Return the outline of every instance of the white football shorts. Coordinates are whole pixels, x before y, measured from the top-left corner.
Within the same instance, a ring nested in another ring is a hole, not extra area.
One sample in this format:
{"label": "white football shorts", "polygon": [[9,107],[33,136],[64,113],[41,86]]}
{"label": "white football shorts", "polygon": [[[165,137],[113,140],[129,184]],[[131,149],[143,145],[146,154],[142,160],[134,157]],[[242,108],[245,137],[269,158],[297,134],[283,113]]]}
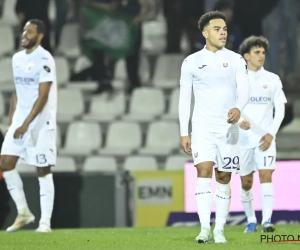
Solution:
{"label": "white football shorts", "polygon": [[269,170],[274,170],[275,168],[276,156],[276,144],[274,140],[273,141],[270,146],[266,151],[261,151],[259,148],[259,143],[256,148],[251,148],[247,149],[241,148],[240,163],[240,169],[239,174],[240,176],[244,176],[249,175],[249,174],[258,170],[268,169]]}
{"label": "white football shorts", "polygon": [[220,171],[227,172],[236,172],[239,168],[239,157],[240,153],[239,134],[238,132],[232,133],[214,133],[210,132],[196,133],[193,132],[192,136],[191,141],[192,154],[195,166],[200,163],[210,161],[215,163],[215,167]]}
{"label": "white football shorts", "polygon": [[6,135],[2,146],[1,155],[10,155],[19,156],[19,160],[18,163],[22,163],[39,167],[55,166],[56,162],[56,156],[57,152],[56,145],[56,129],[49,129],[48,125],[43,126],[39,131],[32,130],[28,130],[24,135],[22,139],[14,139],[13,134],[14,136],[15,130],[20,126],[16,126],[12,124],[8,130]]}

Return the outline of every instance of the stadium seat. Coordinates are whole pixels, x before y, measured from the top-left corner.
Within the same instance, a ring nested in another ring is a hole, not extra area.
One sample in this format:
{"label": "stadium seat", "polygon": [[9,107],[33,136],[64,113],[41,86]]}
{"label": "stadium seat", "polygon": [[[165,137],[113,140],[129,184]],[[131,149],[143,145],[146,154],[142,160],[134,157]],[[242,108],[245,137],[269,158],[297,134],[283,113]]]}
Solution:
{"label": "stadium seat", "polygon": [[154,119],[163,113],[165,108],[165,102],[164,95],[162,91],[158,89],[143,87],[145,88],[139,88],[135,89],[132,95],[130,102],[130,107],[129,114],[124,115],[122,119],[129,121],[133,121],[146,122],[150,121]]}
{"label": "stadium seat", "polygon": [[56,65],[57,79],[57,83],[58,87],[66,84],[67,83],[68,83],[70,76],[70,71],[69,64],[66,58],[64,57],[58,56],[54,58],[55,60]]}
{"label": "stadium seat", "polygon": [[83,170],[86,172],[116,172],[117,170],[117,163],[115,158],[111,157],[93,156],[91,156],[86,159],[84,163]]}
{"label": "stadium seat", "polygon": [[171,96],[169,103],[169,106],[168,113],[162,116],[162,119],[165,120],[178,120],[178,113],[179,95],[179,88],[177,88],[173,90]]}
{"label": "stadium seat", "polygon": [[85,156],[90,154],[100,148],[102,141],[102,131],[100,125],[96,123],[89,123],[81,121],[77,121],[70,124],[67,131],[66,138],[66,143],[64,148],[60,150],[60,155],[64,155]]}
{"label": "stadium seat", "polygon": [[277,134],[276,139],[276,145],[278,150],[281,151],[287,151],[300,150],[300,146],[299,133],[285,133],[282,131],[281,131]]}
{"label": "stadium seat", "polygon": [[[11,26],[19,24],[19,22],[18,18],[16,18],[15,8],[17,0],[4,0],[6,1],[2,1],[4,5],[3,10],[2,16],[0,20],[0,25],[9,25]],[[20,31],[21,33],[21,30]],[[2,35],[1,36],[2,38]]]}
{"label": "stadium seat", "polygon": [[0,118],[2,121],[5,117],[5,101],[2,93],[0,91]]}
{"label": "stadium seat", "polygon": [[283,128],[280,132],[283,133],[299,133],[298,137],[300,134],[300,118],[294,118],[291,123],[290,123]]}
{"label": "stadium seat", "polygon": [[165,166],[165,170],[184,170],[185,163],[192,160],[192,157],[190,156],[176,155],[172,155],[174,156],[169,156],[166,161]]}
{"label": "stadium seat", "polygon": [[9,83],[14,87],[12,83],[13,79],[12,62],[12,58],[10,57],[3,57],[5,58],[0,58],[0,86],[6,83]]}
{"label": "stadium seat", "polygon": [[57,121],[60,122],[69,122],[78,117],[82,115],[84,111],[84,101],[82,93],[78,90],[70,89],[59,89],[58,92],[58,102]]}
{"label": "stadium seat", "polygon": [[299,99],[295,101],[293,107],[294,115],[298,118],[300,118],[300,100]]}
{"label": "stadium seat", "polygon": [[0,51],[0,57],[2,57],[4,55],[12,54],[14,50],[14,36],[12,28],[13,27],[0,25],[1,42]]}
{"label": "stadium seat", "polygon": [[[143,56],[141,56],[139,66],[140,64],[139,70],[139,74],[142,82],[145,82],[149,80],[149,76],[150,76],[149,72],[150,72],[149,68],[149,64],[147,58]],[[124,60],[120,60],[116,63],[115,70],[115,79],[120,80],[126,81],[128,78],[126,68],[126,61]]]}
{"label": "stadium seat", "polygon": [[37,174],[37,171],[35,166],[22,163],[18,163],[16,166],[17,171],[21,174],[21,175],[26,173],[26,174],[28,173],[33,174]]}
{"label": "stadium seat", "polygon": [[140,126],[136,123],[125,122],[119,121],[121,122],[115,122],[111,124],[108,129],[106,145],[103,149],[100,149],[99,153],[102,155],[121,156],[125,156],[131,154],[135,150],[136,150],[141,146],[142,142],[142,132]]}
{"label": "stadium seat", "polygon": [[73,69],[74,73],[78,73],[85,69],[90,67],[91,66],[91,62],[86,56],[82,55],[78,57],[75,62],[74,67]]}
{"label": "stadium seat", "polygon": [[139,154],[145,155],[149,155],[164,156],[171,154],[177,148],[180,143],[179,137],[180,139],[179,126],[177,123],[173,122],[162,121],[158,121],[150,124],[148,130],[145,147],[139,150]]}
{"label": "stadium seat", "polygon": [[115,96],[109,97],[108,93],[104,93],[98,96],[94,96],[91,101],[90,111],[89,114],[85,115],[83,119],[88,121],[92,121],[109,122],[114,120],[124,114],[126,106],[126,97],[124,92],[119,92],[114,95]]}
{"label": "stadium seat", "polygon": [[75,161],[72,157],[58,157],[57,159],[56,166],[53,167],[52,170],[54,173],[57,172],[75,172],[77,171],[77,167]]}
{"label": "stadium seat", "polygon": [[129,171],[141,171],[158,170],[158,164],[156,159],[152,156],[131,156],[127,157],[124,163],[124,170]]}
{"label": "stadium seat", "polygon": [[153,79],[153,83],[155,87],[162,88],[175,88],[179,86],[180,72],[181,66],[183,61],[185,57],[182,55],[177,55],[173,54],[175,55],[163,55],[159,57],[157,63],[156,62],[156,67]]}
{"label": "stadium seat", "polygon": [[79,42],[79,38],[78,34],[79,32],[79,28],[78,24],[66,24],[63,28],[61,39],[61,42],[59,46],[58,51],[63,53],[66,57],[71,58],[75,58],[79,57],[81,52],[80,49]]}
{"label": "stadium seat", "polygon": [[56,141],[57,149],[60,149],[62,146],[62,136],[60,127],[57,125],[56,132]]}

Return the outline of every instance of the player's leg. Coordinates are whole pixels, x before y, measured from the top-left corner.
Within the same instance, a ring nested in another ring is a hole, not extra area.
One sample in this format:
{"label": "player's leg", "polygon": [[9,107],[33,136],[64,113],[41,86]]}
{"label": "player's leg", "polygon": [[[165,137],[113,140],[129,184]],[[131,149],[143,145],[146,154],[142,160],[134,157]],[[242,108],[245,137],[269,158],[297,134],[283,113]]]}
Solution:
{"label": "player's leg", "polygon": [[8,227],[6,232],[12,232],[16,231],[25,225],[30,223],[34,221],[34,217],[30,211],[28,207],[23,188],[23,183],[21,179],[19,174],[15,168],[19,158],[24,150],[22,145],[26,140],[26,136],[23,137],[23,142],[13,139],[13,135],[15,128],[11,126],[6,135],[2,146],[1,157],[1,170],[6,183],[6,185],[11,196],[16,205],[18,215],[12,226]]}
{"label": "player's leg", "polygon": [[247,219],[247,223],[248,223],[246,228],[243,233],[252,233],[257,231],[257,222],[254,209],[253,198],[252,186],[253,184],[253,172],[255,171],[254,150],[254,149],[249,148],[251,149],[241,149],[240,158],[240,169],[239,174],[241,178],[241,200]]}
{"label": "player's leg", "polygon": [[40,198],[41,216],[38,229],[35,231],[40,232],[51,232],[51,220],[54,202],[54,189],[53,176],[51,172],[51,168],[52,167],[49,166],[45,167],[37,167],[37,171],[40,189]]}
{"label": "player's leg", "polygon": [[239,140],[239,136],[238,132],[236,133],[218,134],[214,134],[217,147],[217,163],[215,167],[216,186],[217,185],[215,197],[216,223],[214,230],[214,239],[216,243],[228,243],[224,235],[224,226],[226,223],[227,218],[231,201],[231,189],[230,184],[231,176],[231,172],[236,172],[239,167],[239,157],[240,153]]}
{"label": "player's leg", "polygon": [[208,134],[196,135],[193,132],[192,141],[192,155],[194,160],[194,164],[197,170],[196,200],[199,219],[200,220],[201,230],[200,234],[195,239],[197,243],[211,243],[210,222],[210,218],[213,199],[212,193],[212,189],[211,185],[212,177],[213,166],[215,163],[215,147],[209,133]]}
{"label": "player's leg", "polygon": [[226,223],[227,218],[231,201],[231,189],[230,184],[231,176],[231,172],[227,172],[219,171],[216,167],[215,172],[216,183],[215,204],[215,209],[216,213],[215,218],[214,239],[216,243],[225,243],[227,242],[224,236],[224,227]]}
{"label": "player's leg", "polygon": [[275,168],[276,154],[276,146],[274,140],[267,151],[262,152],[258,148],[256,151],[255,159],[258,167],[261,186],[262,211],[262,230],[265,232],[274,232],[275,228],[271,221],[272,214],[273,210],[274,197],[274,193],[272,181],[272,175]]}
{"label": "player's leg", "polygon": [[29,147],[26,149],[27,155],[27,160],[26,158],[28,164],[37,166],[37,170],[38,178],[40,189],[40,199],[41,217],[39,222],[39,226],[36,231],[46,233],[51,232],[51,220],[55,195],[54,188],[53,178],[50,166],[54,166],[56,162],[56,130],[52,129],[51,130],[45,125],[38,134],[37,144],[33,147]]}

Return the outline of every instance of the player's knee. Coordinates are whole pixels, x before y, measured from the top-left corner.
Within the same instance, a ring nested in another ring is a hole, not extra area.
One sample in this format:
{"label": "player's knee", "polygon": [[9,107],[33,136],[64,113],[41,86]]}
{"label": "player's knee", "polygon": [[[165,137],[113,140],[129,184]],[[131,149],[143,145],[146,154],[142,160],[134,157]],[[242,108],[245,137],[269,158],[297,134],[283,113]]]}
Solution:
{"label": "player's knee", "polygon": [[49,167],[37,167],[37,173],[38,177],[43,177],[51,173],[51,168]]}
{"label": "player's knee", "polygon": [[245,176],[241,177],[242,188],[244,191],[248,191],[252,188],[253,180],[253,176],[252,176],[248,175],[250,176]]}
{"label": "player's knee", "polygon": [[272,176],[273,170],[263,170],[259,171],[260,182],[263,183],[267,183],[272,182]]}
{"label": "player's knee", "polygon": [[206,178],[212,178],[212,175],[213,167],[212,163],[208,162],[205,162],[201,163],[197,165],[196,164],[197,173],[197,177]]}
{"label": "player's knee", "polygon": [[14,158],[6,156],[2,156],[0,168],[1,172],[9,171],[14,169],[16,164],[17,160],[14,159]]}
{"label": "player's knee", "polygon": [[231,178],[231,173],[229,172],[222,172],[216,171],[216,181],[221,184],[228,184],[230,182]]}

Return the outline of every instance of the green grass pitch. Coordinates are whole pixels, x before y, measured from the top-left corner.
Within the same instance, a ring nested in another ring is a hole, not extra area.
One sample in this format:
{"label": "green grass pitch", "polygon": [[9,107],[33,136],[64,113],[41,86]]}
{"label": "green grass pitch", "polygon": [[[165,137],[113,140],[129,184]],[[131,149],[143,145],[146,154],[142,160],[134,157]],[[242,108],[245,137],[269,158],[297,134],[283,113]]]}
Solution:
{"label": "green grass pitch", "polygon": [[[194,240],[195,236],[199,233],[199,228],[192,227],[164,228],[127,228],[93,229],[55,230],[50,234],[38,234],[30,230],[24,230],[14,233],[0,232],[0,249],[4,250],[61,250],[139,250],[143,249],[148,250],[170,250],[203,249],[241,250],[246,249],[246,250],[289,249],[300,249],[300,243],[260,243],[261,232],[257,232],[253,234],[243,234],[244,227],[240,226],[227,226],[225,230],[225,235],[229,243],[227,244],[196,244]],[[285,225],[277,226],[273,235],[278,234],[294,235],[298,237],[300,233],[300,224],[296,225]]]}

